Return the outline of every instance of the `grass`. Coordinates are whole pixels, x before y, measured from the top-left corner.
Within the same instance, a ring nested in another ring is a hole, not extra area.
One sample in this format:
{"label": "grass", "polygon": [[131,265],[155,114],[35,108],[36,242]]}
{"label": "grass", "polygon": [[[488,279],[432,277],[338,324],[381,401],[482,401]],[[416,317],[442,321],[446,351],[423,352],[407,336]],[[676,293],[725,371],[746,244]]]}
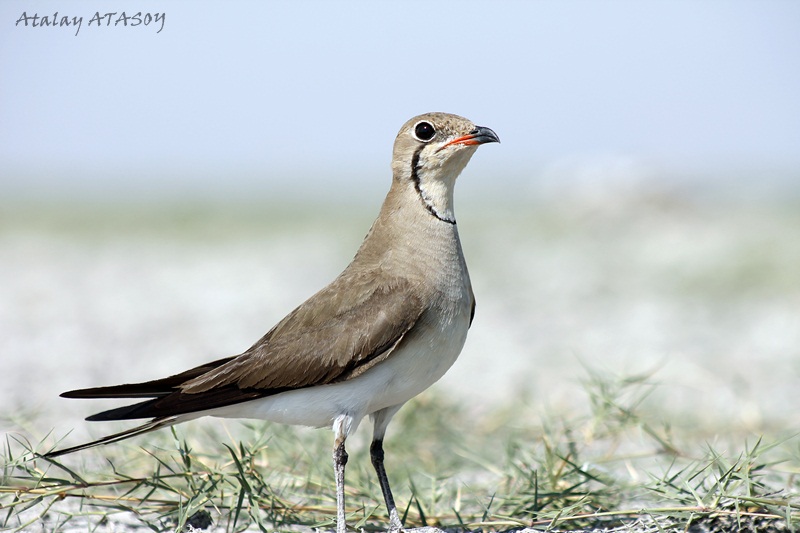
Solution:
{"label": "grass", "polygon": [[[463,529],[504,530],[523,527],[571,529],[620,526],[637,520],[646,531],[659,531],[673,526],[682,529],[694,520],[728,517],[732,520],[783,520],[793,530],[800,519],[800,480],[800,440],[795,435],[764,437],[730,434],[727,441],[697,442],[690,433],[678,434],[645,402],[655,383],[652,375],[612,376],[588,369],[583,384],[589,410],[581,414],[543,414],[536,406],[516,405],[505,410],[475,414],[477,406],[455,404],[430,392],[400,411],[387,439],[387,465],[406,526],[431,525]],[[332,528],[335,517],[335,491],[330,456],[332,439],[329,432],[255,423],[228,424],[192,422],[176,429],[159,431],[151,436],[48,461],[40,455],[55,446],[53,435],[32,443],[22,434],[6,434],[0,500],[0,527],[16,531],[42,522],[50,532],[78,526],[87,531],[117,519],[156,531],[213,525],[225,531],[295,529],[299,526]],[[369,462],[365,432],[352,440],[347,476],[348,525],[368,530],[384,529],[387,519],[379,489]]]}

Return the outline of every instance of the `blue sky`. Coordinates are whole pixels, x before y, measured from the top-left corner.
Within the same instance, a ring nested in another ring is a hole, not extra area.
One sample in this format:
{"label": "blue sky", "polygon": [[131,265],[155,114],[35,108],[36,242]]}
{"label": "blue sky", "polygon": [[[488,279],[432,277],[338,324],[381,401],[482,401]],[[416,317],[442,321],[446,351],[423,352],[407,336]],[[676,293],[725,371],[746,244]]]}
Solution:
{"label": "blue sky", "polygon": [[[800,175],[800,1],[742,1],[374,2],[32,1],[3,0],[0,9],[0,187],[26,196],[246,194],[250,191],[384,191],[388,183],[391,143],[400,125],[413,115],[434,110],[458,113],[497,131],[503,143],[480,150],[468,172],[512,183],[527,183],[555,169],[576,168],[599,161],[625,161],[669,175],[700,176],[715,174]],[[88,26],[89,19],[101,8],[100,12],[165,13],[164,26]],[[52,15],[84,17],[82,29],[15,25],[22,13]]]}

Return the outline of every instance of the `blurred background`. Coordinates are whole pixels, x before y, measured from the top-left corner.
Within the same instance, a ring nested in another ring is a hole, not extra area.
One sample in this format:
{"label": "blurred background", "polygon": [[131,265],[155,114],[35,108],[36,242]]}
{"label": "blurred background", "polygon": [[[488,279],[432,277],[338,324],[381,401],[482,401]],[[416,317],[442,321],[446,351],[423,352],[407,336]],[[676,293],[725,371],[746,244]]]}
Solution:
{"label": "blurred background", "polygon": [[[789,1],[329,2],[148,2],[8,1],[0,5],[0,340],[1,405],[10,425],[31,424],[64,434],[102,406],[58,399],[66,389],[155,378],[218,357],[240,353],[290,310],[336,276],[356,251],[389,186],[392,140],[409,117],[432,110],[458,113],[497,131],[503,143],[481,148],[459,181],[457,196],[459,224],[478,302],[476,319],[462,357],[438,387],[441,393],[468,401],[479,412],[522,403],[552,414],[586,408],[580,383],[590,367],[621,375],[653,373],[652,408],[672,424],[702,432],[779,430],[800,424],[800,5]],[[83,17],[81,28],[16,25],[22,15],[54,16]],[[114,26],[123,9],[165,14],[164,25]],[[113,23],[89,25],[99,6]]]}

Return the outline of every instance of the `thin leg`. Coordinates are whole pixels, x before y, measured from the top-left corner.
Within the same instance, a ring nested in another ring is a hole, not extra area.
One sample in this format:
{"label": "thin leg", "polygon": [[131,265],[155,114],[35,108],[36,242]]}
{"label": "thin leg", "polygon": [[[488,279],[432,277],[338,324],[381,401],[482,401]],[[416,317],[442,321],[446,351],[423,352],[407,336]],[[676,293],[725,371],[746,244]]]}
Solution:
{"label": "thin leg", "polygon": [[344,492],[345,466],[348,459],[348,455],[345,449],[345,440],[337,438],[333,453],[336,485],[337,501],[337,525],[336,529],[337,533],[346,533],[345,505],[344,500],[345,495]]}
{"label": "thin leg", "polygon": [[388,477],[385,470],[384,463],[383,439],[372,440],[370,448],[370,454],[372,463],[376,471],[389,515],[390,523],[390,531],[400,531],[402,527],[390,487]]}
{"label": "thin leg", "polygon": [[373,435],[373,440],[370,447],[370,454],[372,463],[376,471],[389,515],[390,523],[390,531],[394,532],[402,530],[402,523],[399,517],[390,487],[388,477],[384,465],[384,460],[383,439],[385,435],[386,429],[391,419],[397,412],[403,404],[399,404],[376,412],[371,415],[374,424]]}
{"label": "thin leg", "polygon": [[345,442],[349,433],[356,430],[360,419],[355,418],[350,415],[342,414],[335,419],[332,427],[335,436],[333,454],[337,500],[337,516],[336,533],[346,533],[345,500],[344,486],[345,478],[345,466],[348,460],[348,455],[345,448]]}

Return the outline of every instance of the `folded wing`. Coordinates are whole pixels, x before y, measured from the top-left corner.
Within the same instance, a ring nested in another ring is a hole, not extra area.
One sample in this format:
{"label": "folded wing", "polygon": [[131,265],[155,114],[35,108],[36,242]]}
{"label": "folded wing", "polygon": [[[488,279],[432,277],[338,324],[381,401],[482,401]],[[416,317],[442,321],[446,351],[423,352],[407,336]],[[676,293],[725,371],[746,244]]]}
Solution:
{"label": "folded wing", "polygon": [[72,398],[151,398],[142,402],[102,412],[86,418],[93,421],[150,418],[159,419],[217,408],[295,389],[344,381],[354,378],[391,356],[394,349],[424,316],[425,309],[419,296],[415,296],[408,281],[402,278],[392,279],[367,271],[351,275],[346,270],[338,279],[298,307],[248,350],[238,356],[221,359],[166,378],[142,383],[68,391],[61,396]]}

